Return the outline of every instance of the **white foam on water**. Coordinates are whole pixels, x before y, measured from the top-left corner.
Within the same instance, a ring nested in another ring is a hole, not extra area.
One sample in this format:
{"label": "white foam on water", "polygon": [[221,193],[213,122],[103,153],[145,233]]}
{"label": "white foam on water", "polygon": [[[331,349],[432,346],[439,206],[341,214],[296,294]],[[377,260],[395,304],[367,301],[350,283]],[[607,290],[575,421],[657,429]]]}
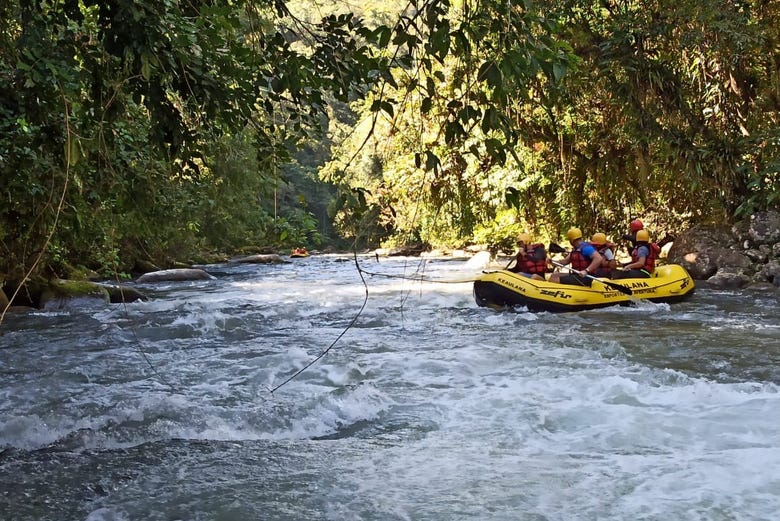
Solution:
{"label": "white foam on water", "polygon": [[470,258],[465,264],[464,270],[473,271],[481,270],[487,268],[491,261],[491,256],[489,252],[485,251],[480,251]]}
{"label": "white foam on water", "polygon": [[[0,445],[33,451],[53,445],[77,460],[83,452],[85,468],[111,464],[129,448],[160,449],[160,459],[141,457],[136,499],[131,485],[86,509],[92,521],[123,520],[123,504],[146,509],[145,486],[186,462],[209,474],[182,472],[181,482],[159,491],[157,517],[174,519],[181,516],[172,505],[210,478],[232,490],[237,468],[255,479],[268,469],[245,455],[267,452],[280,462],[275,479],[248,483],[239,493],[245,502],[269,508],[270,517],[314,511],[328,519],[731,519],[770,520],[780,509],[779,391],[775,382],[750,379],[733,370],[726,357],[717,364],[727,377],[712,373],[696,348],[732,341],[723,329],[747,332],[764,324],[764,359],[771,361],[775,322],[765,316],[721,313],[715,304],[642,305],[570,314],[499,312],[475,306],[469,284],[446,284],[369,276],[369,301],[352,328],[346,329],[362,304],[366,291],[352,264],[314,259],[295,267],[257,267],[225,284],[224,292],[171,285],[164,298],[130,305],[121,322],[113,312],[94,312],[68,343],[65,328],[42,328],[20,349],[20,331],[1,351],[5,361],[0,418]],[[427,262],[424,275],[442,278],[464,273],[465,262]],[[418,261],[382,259],[377,268],[396,275],[415,273]],[[134,327],[155,368],[175,385],[173,390],[159,381],[139,353]],[[344,333],[332,351],[271,395],[270,390],[316,358]],[[760,363],[751,358],[753,343],[740,346],[742,364]],[[234,454],[220,443],[227,441],[242,448]]]}
{"label": "white foam on water", "polygon": [[130,518],[124,513],[109,507],[102,507],[90,512],[84,521],[130,521]]}
{"label": "white foam on water", "polygon": [[480,506],[493,505],[493,513],[502,511],[501,501],[512,504],[512,489],[528,511],[559,519],[638,517],[724,508],[725,516],[734,515],[752,501],[751,511],[770,515],[780,504],[775,487],[780,481],[774,471],[780,458],[780,428],[773,413],[780,405],[780,397],[775,386],[727,385],[683,378],[680,385],[668,386],[667,379],[642,370],[632,378],[621,376],[518,377],[508,374],[495,379],[492,385],[474,386],[474,391],[437,394],[436,402],[449,413],[439,429],[418,442],[390,449],[352,469],[360,481],[348,483],[369,498],[383,497],[390,504],[415,504],[445,510],[445,506],[478,516]]}

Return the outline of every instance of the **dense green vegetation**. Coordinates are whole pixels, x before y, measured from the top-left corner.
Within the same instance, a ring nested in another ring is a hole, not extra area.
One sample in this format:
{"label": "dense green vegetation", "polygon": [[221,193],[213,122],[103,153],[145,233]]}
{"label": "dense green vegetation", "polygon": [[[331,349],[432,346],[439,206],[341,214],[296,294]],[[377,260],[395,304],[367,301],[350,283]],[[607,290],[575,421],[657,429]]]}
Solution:
{"label": "dense green vegetation", "polygon": [[[780,98],[778,5],[764,2],[697,1],[591,1],[564,0],[532,3],[480,2],[449,13],[448,37],[438,45],[452,52],[426,61],[431,49],[421,50],[413,68],[396,73],[400,88],[385,90],[383,96],[397,100],[395,113],[363,127],[363,132],[349,137],[326,172],[334,179],[369,190],[368,204],[386,223],[375,231],[377,239],[417,237],[425,241],[457,243],[465,238],[506,246],[522,227],[556,239],[572,223],[617,234],[633,216],[648,217],[657,232],[699,221],[732,219],[780,204],[779,121]],[[365,121],[376,121],[370,102],[360,111]],[[468,53],[457,47],[462,39],[471,43]],[[360,149],[356,162],[345,164]],[[363,145],[370,128],[374,135]]]}
{"label": "dense green vegetation", "polygon": [[455,247],[472,242],[505,245],[523,227],[553,238],[570,223],[617,233],[632,215],[650,216],[658,229],[691,221],[730,218],[780,204],[778,147],[780,143],[780,7],[764,1],[682,0],[425,1],[354,6],[338,2],[264,0],[124,1],[70,0],[10,1],[0,5],[0,235],[0,275],[18,280],[28,273],[66,275],[70,266],[80,264],[103,273],[130,272],[140,260],[166,265],[208,252],[232,253],[245,248],[343,245],[354,239],[360,247],[415,241]]}
{"label": "dense green vegetation", "polygon": [[[386,68],[386,59],[373,58],[363,41],[372,38],[355,19],[330,17],[298,29],[282,2],[262,1],[139,2],[82,0],[2,3],[3,32],[0,47],[0,187],[4,203],[0,209],[0,272],[14,278],[32,269],[62,275],[70,263],[81,263],[104,272],[129,271],[138,259],[167,264],[204,251],[229,251],[246,246],[264,245],[282,247],[319,242],[322,234],[305,195],[316,195],[320,213],[325,214],[327,189],[317,179],[316,170],[291,155],[323,125],[328,101],[344,103],[362,96],[374,80],[369,76]],[[291,195],[290,165],[295,165],[295,194]],[[305,37],[303,50],[295,46]]]}

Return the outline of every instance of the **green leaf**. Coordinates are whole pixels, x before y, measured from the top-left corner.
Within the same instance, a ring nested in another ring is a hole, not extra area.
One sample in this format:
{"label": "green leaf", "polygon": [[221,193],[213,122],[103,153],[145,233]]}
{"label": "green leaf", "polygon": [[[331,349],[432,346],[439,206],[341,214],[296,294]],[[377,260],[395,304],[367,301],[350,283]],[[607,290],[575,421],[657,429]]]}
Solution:
{"label": "green leaf", "polygon": [[378,47],[383,48],[387,47],[389,43],[392,36],[392,31],[389,27],[385,26],[378,26],[375,31],[377,38],[376,43]]}
{"label": "green leaf", "polygon": [[567,67],[565,62],[553,62],[553,76],[555,81],[557,82],[563,79],[567,72]]}
{"label": "green leaf", "polygon": [[493,61],[489,61],[483,63],[480,67],[478,76],[481,80],[486,82],[490,86],[494,88],[500,88],[503,84],[503,74]]}

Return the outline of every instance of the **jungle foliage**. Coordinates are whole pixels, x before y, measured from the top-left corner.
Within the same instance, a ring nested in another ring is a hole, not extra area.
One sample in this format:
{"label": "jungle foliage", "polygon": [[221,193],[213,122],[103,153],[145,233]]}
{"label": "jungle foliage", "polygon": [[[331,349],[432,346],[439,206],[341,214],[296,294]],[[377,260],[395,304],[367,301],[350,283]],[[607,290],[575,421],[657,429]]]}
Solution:
{"label": "jungle foliage", "polygon": [[343,142],[325,177],[364,188],[367,204],[385,225],[375,228],[374,241],[420,239],[434,244],[473,241],[505,247],[522,228],[556,239],[573,223],[589,231],[603,230],[618,236],[633,216],[649,217],[656,232],[698,221],[732,219],[780,205],[779,132],[778,4],[759,1],[612,1],[557,0],[541,2],[467,2],[431,16],[429,11],[417,37],[427,43],[394,72],[398,85],[387,85],[357,108],[365,122]]}
{"label": "jungle foliage", "polygon": [[[197,251],[228,251],[251,245],[285,246],[318,243],[322,234],[305,198],[306,190],[320,198],[323,184],[291,154],[321,130],[329,100],[343,103],[362,97],[375,81],[374,74],[387,69],[386,58],[375,58],[365,42],[377,39],[351,16],[329,17],[304,26],[292,17],[282,1],[147,1],[44,0],[33,2],[3,2],[0,14],[4,22],[0,44],[0,220],[0,272],[13,277],[37,268],[60,276],[72,261],[106,272],[130,270],[137,259],[162,263],[185,259]],[[288,164],[298,165],[295,177],[300,189],[294,197],[285,196],[291,185]],[[323,215],[328,202],[316,201]]]}
{"label": "jungle foliage", "polygon": [[427,0],[360,4],[360,12],[345,12],[343,2],[263,0],[122,1],[70,0],[11,1],[0,3],[0,244],[0,274],[17,279],[30,271],[62,276],[73,263],[106,273],[127,272],[141,259],[163,264],[211,251],[230,252],[249,247],[335,244],[339,234],[364,246],[414,241],[453,246],[476,242],[500,245],[525,227],[554,238],[568,224],[617,232],[632,215],[655,215],[655,225],[737,216],[779,205],[780,6],[761,0],[583,0],[516,1]]}

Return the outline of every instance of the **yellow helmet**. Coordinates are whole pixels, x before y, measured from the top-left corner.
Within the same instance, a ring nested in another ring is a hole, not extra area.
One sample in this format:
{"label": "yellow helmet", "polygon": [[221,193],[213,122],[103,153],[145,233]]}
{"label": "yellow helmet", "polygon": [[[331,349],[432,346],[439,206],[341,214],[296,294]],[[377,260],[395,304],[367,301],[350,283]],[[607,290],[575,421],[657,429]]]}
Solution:
{"label": "yellow helmet", "polygon": [[526,244],[530,244],[531,242],[531,238],[530,234],[526,233],[520,233],[518,237],[518,242],[522,242]]}
{"label": "yellow helmet", "polygon": [[569,241],[574,241],[574,240],[582,238],[582,233],[580,229],[575,227],[571,227],[567,232],[566,235]]}
{"label": "yellow helmet", "polygon": [[606,235],[603,233],[595,233],[591,238],[591,243],[594,244],[598,245],[602,245],[606,243]]}
{"label": "yellow helmet", "polygon": [[648,231],[643,229],[636,231],[636,241],[639,242],[649,242],[650,236]]}

